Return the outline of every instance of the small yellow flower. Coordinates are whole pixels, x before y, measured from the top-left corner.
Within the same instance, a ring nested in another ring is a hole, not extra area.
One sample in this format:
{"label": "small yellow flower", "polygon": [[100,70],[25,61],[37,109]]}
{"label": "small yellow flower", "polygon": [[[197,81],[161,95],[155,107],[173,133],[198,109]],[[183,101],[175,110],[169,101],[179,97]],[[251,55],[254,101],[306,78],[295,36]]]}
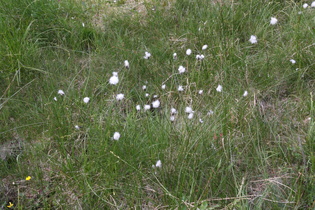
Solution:
{"label": "small yellow flower", "polygon": [[10,202],[9,202],[9,205],[6,207],[11,208],[14,204]]}
{"label": "small yellow flower", "polygon": [[28,181],[31,179],[31,176],[27,176],[25,180]]}

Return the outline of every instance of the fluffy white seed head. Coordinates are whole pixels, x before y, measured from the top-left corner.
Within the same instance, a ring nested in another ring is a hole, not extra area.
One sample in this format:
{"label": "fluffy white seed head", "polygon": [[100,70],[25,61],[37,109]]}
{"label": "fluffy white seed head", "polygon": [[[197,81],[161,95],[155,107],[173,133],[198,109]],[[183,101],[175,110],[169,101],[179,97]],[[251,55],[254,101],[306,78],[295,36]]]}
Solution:
{"label": "fluffy white seed head", "polygon": [[220,85],[218,85],[216,89],[217,92],[222,92],[223,87]]}
{"label": "fluffy white seed head", "polygon": [[315,2],[314,0],[311,4],[311,7],[315,7]]}
{"label": "fluffy white seed head", "polygon": [[120,93],[121,94],[117,94],[116,99],[118,101],[125,99],[124,98],[124,94]]}
{"label": "fluffy white seed head", "polygon": [[193,113],[193,109],[190,107],[186,107],[185,110],[186,113]]}
{"label": "fluffy white seed head", "polygon": [[203,94],[203,90],[199,90],[198,93],[198,94],[202,95]]}
{"label": "fluffy white seed head", "polygon": [[273,25],[277,24],[278,21],[277,18],[273,17],[271,17],[270,24]]}
{"label": "fluffy white seed head", "polygon": [[173,121],[171,122],[175,121],[175,116],[173,115],[171,116],[170,117],[170,121]]}
{"label": "fluffy white seed head", "polygon": [[145,52],[145,56],[142,58],[147,59],[149,59],[151,57],[151,53],[147,52]]}
{"label": "fluffy white seed head", "polygon": [[204,55],[200,54],[202,55],[196,55],[196,59],[199,60],[203,60],[204,59]]}
{"label": "fluffy white seed head", "polygon": [[194,113],[189,113],[188,115],[188,119],[192,119],[194,115]]}
{"label": "fluffy white seed head", "polygon": [[250,43],[255,44],[257,43],[257,37],[255,35],[251,35],[250,39],[249,40]]}
{"label": "fluffy white seed head", "polygon": [[290,59],[290,61],[293,65],[294,64],[297,62],[293,59]]}
{"label": "fluffy white seed head", "polygon": [[172,115],[177,113],[177,110],[175,108],[171,108],[171,113]]}
{"label": "fluffy white seed head", "polygon": [[89,103],[90,99],[89,97],[86,97],[83,99],[84,103],[87,103],[85,104]]}
{"label": "fluffy white seed head", "polygon": [[174,60],[177,59],[177,53],[175,53],[174,52],[173,57]]}
{"label": "fluffy white seed head", "polygon": [[203,45],[202,48],[202,50],[206,50],[208,47],[208,45]]}
{"label": "fluffy white seed head", "polygon": [[62,90],[58,90],[58,94],[63,96],[64,95],[65,95],[64,91]]}
{"label": "fluffy white seed head", "polygon": [[192,52],[192,50],[191,49],[187,49],[186,51],[186,55],[190,55]]}
{"label": "fluffy white seed head", "polygon": [[309,6],[307,3],[304,3],[303,6],[304,10],[305,9]]}
{"label": "fluffy white seed head", "polygon": [[57,101],[57,97],[52,98],[55,100],[53,101]]}
{"label": "fluffy white seed head", "polygon": [[136,105],[136,110],[139,111],[141,110],[141,106],[140,105]]}
{"label": "fluffy white seed head", "polygon": [[181,86],[178,86],[178,91],[180,92],[184,91],[184,90],[183,86],[179,85]]}
{"label": "fluffy white seed head", "polygon": [[161,168],[162,167],[162,163],[161,160],[158,160],[155,165],[157,168]]}
{"label": "fluffy white seed head", "polygon": [[248,91],[244,91],[243,96],[244,97],[246,97],[248,95]]}
{"label": "fluffy white seed head", "polygon": [[166,87],[166,85],[164,83],[161,87],[162,90],[163,88],[163,91]]}
{"label": "fluffy white seed head", "polygon": [[178,71],[180,74],[184,73],[186,71],[185,67],[181,66],[179,66]]}
{"label": "fluffy white seed head", "polygon": [[124,61],[124,65],[128,70],[129,68],[129,61],[127,60]]}
{"label": "fluffy white seed head", "polygon": [[113,136],[113,140],[117,140],[116,141],[120,139],[120,135],[121,136],[119,132],[115,132]]}
{"label": "fluffy white seed head", "polygon": [[118,84],[119,81],[118,74],[117,72],[113,72],[113,76],[111,78],[110,76],[109,82],[111,85],[115,85]]}
{"label": "fluffy white seed head", "polygon": [[149,105],[144,105],[144,109],[145,111],[150,109],[152,107]]}
{"label": "fluffy white seed head", "polygon": [[160,101],[158,100],[156,100],[152,102],[152,107],[154,108],[158,108],[160,105]]}
{"label": "fluffy white seed head", "polygon": [[146,90],[147,88],[146,84],[145,86],[144,84],[142,87],[143,90]]}

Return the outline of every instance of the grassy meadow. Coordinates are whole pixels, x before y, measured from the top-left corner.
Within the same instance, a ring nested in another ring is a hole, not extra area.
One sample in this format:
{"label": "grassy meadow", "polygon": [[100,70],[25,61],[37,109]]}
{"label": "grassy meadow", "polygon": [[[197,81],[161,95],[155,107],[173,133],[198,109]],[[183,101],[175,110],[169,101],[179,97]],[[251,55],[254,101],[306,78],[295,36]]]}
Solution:
{"label": "grassy meadow", "polygon": [[95,0],[1,0],[0,5],[0,209],[243,209],[315,209],[315,106],[314,102],[315,70],[315,7],[311,7],[312,1],[284,0],[121,0],[115,1]]}

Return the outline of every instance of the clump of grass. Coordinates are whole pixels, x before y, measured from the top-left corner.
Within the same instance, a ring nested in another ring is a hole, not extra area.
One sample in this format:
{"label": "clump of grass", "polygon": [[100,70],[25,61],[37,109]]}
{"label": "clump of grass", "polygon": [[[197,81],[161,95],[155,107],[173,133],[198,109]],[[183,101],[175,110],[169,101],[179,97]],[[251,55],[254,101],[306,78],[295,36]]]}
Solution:
{"label": "clump of grass", "polygon": [[[139,3],[147,12],[141,12],[128,7],[128,2],[110,3],[100,1],[91,5],[78,2],[26,1],[8,3],[0,12],[0,17],[7,17],[8,26],[2,25],[6,34],[12,27],[15,31],[5,39],[17,48],[0,49],[1,54],[11,56],[8,69],[6,88],[0,100],[1,142],[9,142],[17,133],[23,144],[23,151],[10,159],[1,161],[1,180],[0,200],[3,207],[11,203],[20,208],[157,208],[161,206],[168,209],[177,208],[312,208],[314,193],[312,186],[314,168],[313,135],[312,60],[313,54],[311,8],[303,10],[301,4],[285,2],[246,1],[242,2],[216,1],[184,1],[166,3],[153,2]],[[24,69],[34,70],[41,73],[21,75],[25,83],[15,83],[19,62]],[[109,83],[110,76],[117,75],[119,82]],[[257,37],[257,43],[252,43],[248,40],[252,35]],[[274,26],[270,24],[271,17],[276,17],[278,21]],[[112,11],[121,10],[118,16]],[[186,70],[178,72],[181,65]],[[152,57],[145,56],[145,52],[149,52]],[[27,175],[33,177],[26,182]],[[127,59],[130,66],[124,66]],[[192,54],[186,53],[191,48]],[[196,59],[197,55],[205,57]]]}
{"label": "clump of grass", "polygon": [[15,79],[20,83],[22,78],[32,78],[35,73],[47,73],[47,69],[42,69],[41,59],[47,59],[42,56],[45,53],[53,51],[53,48],[62,49],[69,53],[69,51],[85,51],[91,49],[91,42],[94,38],[94,31],[88,27],[83,27],[85,16],[82,8],[68,1],[64,2],[52,1],[34,1],[28,0],[26,1],[2,2],[0,13],[1,23],[1,38],[4,42],[1,49],[1,55],[2,59],[1,66],[2,71],[0,75],[2,79],[7,79],[11,78],[12,74],[16,75]]}

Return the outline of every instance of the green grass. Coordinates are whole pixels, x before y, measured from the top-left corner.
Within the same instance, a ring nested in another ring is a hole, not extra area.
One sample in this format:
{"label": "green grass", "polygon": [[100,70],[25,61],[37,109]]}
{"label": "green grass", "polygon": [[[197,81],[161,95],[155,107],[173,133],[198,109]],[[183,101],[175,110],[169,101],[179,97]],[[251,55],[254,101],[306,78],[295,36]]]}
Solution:
{"label": "green grass", "polygon": [[[11,202],[16,209],[44,208],[49,209],[105,209],[152,208],[176,209],[314,209],[315,190],[314,105],[313,93],[315,77],[313,70],[314,46],[314,33],[313,8],[304,9],[299,1],[268,1],[262,0],[240,1],[192,1],[188,0],[166,1],[127,2],[83,1],[18,0],[0,2],[0,77],[1,81],[0,106],[0,204],[3,209]],[[157,94],[162,106],[144,112],[143,106],[154,101]],[[108,81],[113,72],[118,72],[119,83],[111,86]],[[194,117],[190,120],[184,109],[189,106],[194,110]],[[172,107],[177,109],[174,122],[170,121],[170,111]],[[252,44],[248,41],[251,35],[257,35],[258,44]],[[182,64],[186,69],[186,73],[178,74],[178,68]],[[270,17],[277,17],[277,25],[270,25]],[[120,93],[124,94],[123,101],[117,101],[115,96]],[[112,139],[116,131],[122,135],[118,141]],[[202,54],[206,57],[201,61],[196,60],[196,54]],[[146,51],[153,55],[147,60],[143,58]],[[130,62],[129,70],[124,67],[124,59]],[[163,167],[152,167],[160,159]],[[216,92],[217,85],[222,85],[223,92]],[[83,97],[90,97],[90,103],[83,103]],[[180,84],[184,87],[183,93],[176,90]],[[192,55],[186,55],[186,49],[192,49]],[[65,92],[65,96],[57,95],[60,89]],[[136,105],[141,105],[141,111],[136,111]],[[178,58],[174,60],[172,54],[176,52]],[[208,49],[200,50],[207,43]],[[289,59],[293,59],[297,62],[293,65]],[[165,90],[161,88],[162,84],[167,85]],[[242,96],[246,89],[248,96]],[[31,175],[30,181],[24,179]]]}

